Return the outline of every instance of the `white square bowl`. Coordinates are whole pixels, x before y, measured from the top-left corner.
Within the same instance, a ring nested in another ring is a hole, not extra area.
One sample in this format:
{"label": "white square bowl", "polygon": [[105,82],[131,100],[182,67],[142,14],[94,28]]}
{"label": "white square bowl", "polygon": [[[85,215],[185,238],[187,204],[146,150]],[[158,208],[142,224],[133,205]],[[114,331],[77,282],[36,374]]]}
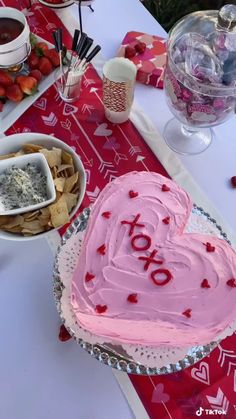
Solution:
{"label": "white square bowl", "polygon": [[[22,147],[23,144],[31,143],[40,145],[46,148],[52,149],[53,147],[62,149],[66,151],[71,154],[74,162],[75,168],[79,173],[79,187],[80,189],[77,203],[69,215],[70,219],[74,216],[79,209],[84,197],[86,188],[86,174],[82,163],[80,158],[74,150],[68,145],[64,142],[58,139],[53,136],[39,133],[20,133],[0,138],[0,155],[8,154],[19,151]],[[54,231],[59,230],[62,226],[61,227],[52,229],[32,236],[24,236],[20,234],[6,232],[0,229],[0,239],[4,239],[18,241],[27,241],[45,237],[50,234]]]}
{"label": "white square bowl", "polygon": [[34,204],[9,210],[2,209],[1,202],[1,194],[0,197],[0,215],[15,215],[25,213],[29,211],[34,211],[49,205],[56,199],[56,192],[52,175],[48,164],[46,159],[44,155],[40,153],[25,154],[27,155],[18,156],[2,160],[0,160],[0,176],[5,170],[14,166],[20,169],[25,168],[28,163],[35,165],[41,174],[45,176],[47,180],[46,184],[47,200]]}

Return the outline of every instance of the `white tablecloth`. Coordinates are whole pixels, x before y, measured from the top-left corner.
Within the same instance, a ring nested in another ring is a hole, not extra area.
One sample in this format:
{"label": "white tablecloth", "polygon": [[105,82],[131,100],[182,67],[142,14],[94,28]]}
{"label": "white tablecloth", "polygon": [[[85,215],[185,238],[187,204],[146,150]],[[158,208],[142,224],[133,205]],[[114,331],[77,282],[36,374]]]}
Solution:
{"label": "white tablecloth", "polygon": [[[110,369],[100,364],[89,356],[72,341],[62,344],[57,339],[57,333],[60,322],[53,300],[51,278],[52,274],[53,254],[46,240],[36,240],[29,243],[17,243],[0,241],[0,311],[1,315],[0,374],[0,419],[63,419],[67,418],[84,419],[128,419],[134,417]],[[230,122],[215,129],[216,137],[211,147],[200,156],[180,158],[184,165],[233,229],[236,231],[235,205],[236,201],[236,191],[231,189],[227,181],[229,177],[236,174],[234,133],[236,126],[236,121],[234,117]],[[94,3],[95,13],[86,8],[83,11],[85,31],[103,46],[103,55],[106,59],[114,56],[119,45],[127,31],[134,30],[165,36],[165,32],[137,0],[98,0]],[[163,91],[147,86],[137,85],[135,99],[153,121],[155,126],[162,132],[164,125],[171,115],[165,103]],[[59,13],[67,27],[71,28],[71,14],[77,17],[77,7],[73,6]],[[144,413],[140,406],[139,417],[143,419]],[[130,389],[126,387],[130,397]]]}

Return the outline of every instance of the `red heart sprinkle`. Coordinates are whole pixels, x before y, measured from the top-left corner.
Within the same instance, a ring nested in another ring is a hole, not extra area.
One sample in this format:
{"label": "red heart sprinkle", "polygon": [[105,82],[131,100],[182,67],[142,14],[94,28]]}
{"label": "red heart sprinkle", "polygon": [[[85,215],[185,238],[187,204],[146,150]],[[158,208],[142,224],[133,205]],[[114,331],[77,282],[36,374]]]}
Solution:
{"label": "red heart sprinkle", "polygon": [[64,325],[61,325],[58,338],[59,338],[60,341],[65,342],[71,339],[72,337],[69,333],[67,329],[66,329]]}
{"label": "red heart sprinkle", "polygon": [[234,288],[235,286],[236,288],[236,279],[231,279],[227,281],[227,285]]}
{"label": "red heart sprinkle", "polygon": [[138,302],[137,298],[137,294],[133,293],[135,294],[131,294],[127,297],[127,301],[129,301],[131,303],[137,303]]}
{"label": "red heart sprinkle", "polygon": [[191,316],[191,314],[192,310],[190,309],[186,309],[188,310],[185,310],[182,314],[188,318],[192,317]]}
{"label": "red heart sprinkle", "polygon": [[234,177],[231,177],[231,184],[235,189],[236,187],[236,176],[232,176]]}
{"label": "red heart sprinkle", "polygon": [[95,275],[91,274],[92,273],[87,272],[85,278],[85,282],[88,282],[95,278]]}
{"label": "red heart sprinkle", "polygon": [[215,251],[215,247],[213,246],[208,242],[205,244],[207,252],[214,252]]}
{"label": "red heart sprinkle", "polygon": [[129,191],[129,196],[130,198],[134,198],[138,196],[139,195],[138,192],[136,192],[132,190]]}
{"label": "red heart sprinkle", "polygon": [[204,279],[201,284],[201,287],[204,288],[211,288],[211,287],[207,279]]}
{"label": "red heart sprinkle", "polygon": [[111,212],[107,211],[108,212],[103,212],[102,215],[103,217],[109,219],[111,215]]}
{"label": "red heart sprinkle", "polygon": [[102,313],[106,312],[107,308],[107,306],[105,305],[96,305],[95,309],[98,314],[102,314]]}
{"label": "red heart sprinkle", "polygon": [[170,188],[165,184],[162,185],[162,190],[163,192],[167,192],[170,191]]}
{"label": "red heart sprinkle", "polygon": [[104,244],[102,245],[98,248],[97,247],[97,252],[101,254],[101,255],[105,255],[106,251],[106,245]]}
{"label": "red heart sprinkle", "polygon": [[165,224],[168,225],[170,222],[170,217],[168,216],[166,217],[161,221]]}

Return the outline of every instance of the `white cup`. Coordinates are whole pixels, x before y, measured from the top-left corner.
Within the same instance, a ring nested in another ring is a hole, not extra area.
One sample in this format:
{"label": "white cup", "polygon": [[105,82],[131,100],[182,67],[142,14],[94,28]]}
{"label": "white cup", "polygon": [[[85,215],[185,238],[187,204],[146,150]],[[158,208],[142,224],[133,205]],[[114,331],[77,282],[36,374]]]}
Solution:
{"label": "white cup", "polygon": [[134,88],[137,71],[136,66],[128,59],[120,57],[116,57],[106,62],[103,68],[103,102],[105,111],[105,115],[108,120],[113,123],[122,123],[128,120],[130,113],[134,95]]}
{"label": "white cup", "polygon": [[30,30],[26,19],[23,13],[14,8],[6,7],[0,7],[0,18],[12,18],[17,20],[21,22],[24,26],[24,28],[20,35],[12,41],[2,45],[0,45],[0,67],[8,67],[16,65],[21,63],[26,60],[31,51],[30,40]]}

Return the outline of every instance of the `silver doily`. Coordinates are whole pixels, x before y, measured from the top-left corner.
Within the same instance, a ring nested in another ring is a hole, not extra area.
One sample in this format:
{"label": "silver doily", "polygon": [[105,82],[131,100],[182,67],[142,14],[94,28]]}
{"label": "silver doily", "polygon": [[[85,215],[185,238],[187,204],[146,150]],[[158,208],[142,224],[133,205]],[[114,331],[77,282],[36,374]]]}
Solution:
{"label": "silver doily", "polygon": [[[85,349],[88,353],[103,363],[119,370],[129,373],[147,375],[159,375],[171,373],[179,371],[192,365],[208,355],[219,344],[220,340],[233,333],[236,325],[233,324],[212,342],[207,345],[201,346],[183,348],[175,347],[154,347],[130,344],[122,344],[94,335],[80,327],[76,320],[70,304],[70,290],[71,282],[81,248],[84,234],[90,213],[90,209],[86,208],[74,221],[62,238],[61,243],[58,249],[55,261],[53,279],[54,296],[57,308],[62,320],[69,332],[80,346]],[[194,206],[186,228],[184,232],[194,232],[211,235],[215,235],[226,240],[230,244],[226,234],[223,232],[221,227],[201,208]]]}

